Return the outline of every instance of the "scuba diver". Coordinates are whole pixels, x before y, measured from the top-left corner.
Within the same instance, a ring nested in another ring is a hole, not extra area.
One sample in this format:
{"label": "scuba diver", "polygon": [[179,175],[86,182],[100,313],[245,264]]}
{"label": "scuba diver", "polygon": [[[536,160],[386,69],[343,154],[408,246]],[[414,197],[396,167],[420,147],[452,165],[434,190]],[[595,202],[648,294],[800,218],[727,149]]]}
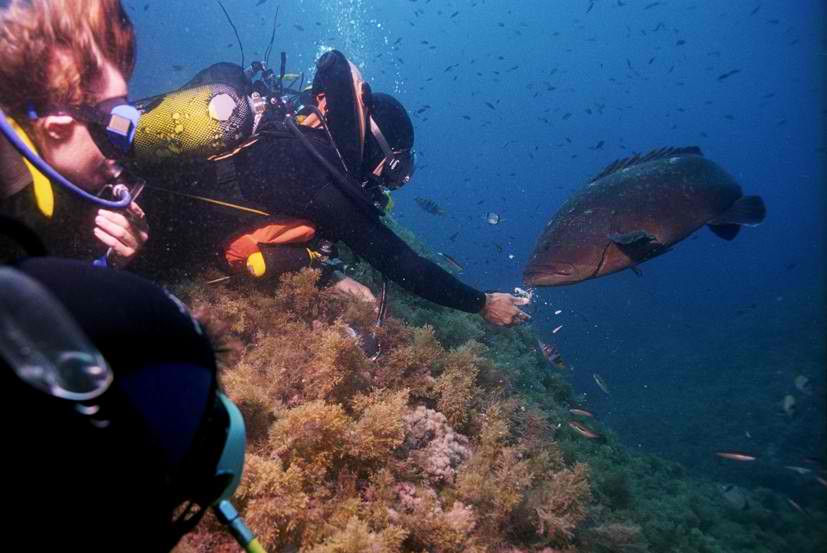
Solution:
{"label": "scuba diver", "polygon": [[258,61],[246,69],[231,63],[218,63],[200,72],[181,89],[134,103],[141,113],[130,163],[136,172],[146,177],[158,168],[157,178],[176,165],[183,174],[174,176],[178,193],[256,213],[262,218],[229,238],[224,246],[224,256],[232,267],[260,277],[317,265],[336,256],[331,244],[340,241],[381,273],[414,294],[444,306],[481,315],[496,326],[522,323],[530,317],[518,308],[529,301],[506,293],[484,293],[466,285],[435,263],[417,254],[382,221],[389,191],[407,184],[414,172],[413,125],[404,107],[392,96],[372,92],[356,67],[335,49],[320,57],[310,91],[284,88],[284,53],[279,74]]}
{"label": "scuba diver", "polygon": [[[134,33],[131,23],[118,2],[88,0],[81,3],[66,0],[49,2],[37,0],[32,2],[14,1],[0,11],[0,105],[4,113],[0,119],[9,137],[0,136],[0,212],[26,222],[37,230],[53,251],[93,253],[109,247],[103,259],[118,267],[126,266],[148,238],[148,227],[142,210],[134,201],[122,202],[91,198],[101,208],[95,213],[74,197],[111,191],[119,180],[126,182],[126,175],[110,151],[117,148],[117,125],[107,125],[119,112],[128,115],[135,110],[126,104],[127,82],[134,65]],[[13,141],[36,153],[64,177],[81,188],[65,192],[59,178],[38,169],[33,162],[23,159]],[[0,255],[11,258],[10,244],[2,243]],[[89,233],[75,229],[86,225],[94,228]]]}
{"label": "scuba diver", "polygon": [[[206,332],[179,300],[154,284],[127,272],[107,270],[85,262],[46,257],[41,237],[21,221],[0,214],[0,234],[25,255],[0,263],[0,382],[8,395],[0,410],[6,418],[7,454],[3,456],[7,528],[37,550],[128,551],[170,551],[210,508],[245,550],[258,553],[262,549],[229,501],[240,481],[244,464],[245,430],[239,409],[219,390],[214,349]],[[125,75],[132,67],[134,36],[131,24],[118,0],[20,0],[0,11],[1,134],[26,160],[25,171],[4,172],[4,187],[32,178],[40,208],[49,208],[51,182],[87,201],[112,209],[133,209],[136,189],[115,181],[112,201],[88,192],[111,182],[111,150],[122,150],[139,113],[125,102]],[[37,90],[28,101],[8,89],[7,73],[17,68]],[[49,78],[32,82],[43,65]],[[37,136],[38,149],[27,136]]]}

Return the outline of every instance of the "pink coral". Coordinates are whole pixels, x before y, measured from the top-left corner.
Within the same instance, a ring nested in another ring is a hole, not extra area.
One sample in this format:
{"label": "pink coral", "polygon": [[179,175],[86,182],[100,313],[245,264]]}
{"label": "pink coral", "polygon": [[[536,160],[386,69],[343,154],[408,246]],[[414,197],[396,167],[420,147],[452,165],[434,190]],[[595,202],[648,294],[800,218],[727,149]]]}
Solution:
{"label": "pink coral", "polygon": [[453,483],[456,475],[456,468],[471,456],[467,437],[454,431],[448,424],[446,417],[440,413],[420,405],[414,410],[405,415],[406,435],[402,450],[408,453],[409,459],[422,475],[433,484]]}

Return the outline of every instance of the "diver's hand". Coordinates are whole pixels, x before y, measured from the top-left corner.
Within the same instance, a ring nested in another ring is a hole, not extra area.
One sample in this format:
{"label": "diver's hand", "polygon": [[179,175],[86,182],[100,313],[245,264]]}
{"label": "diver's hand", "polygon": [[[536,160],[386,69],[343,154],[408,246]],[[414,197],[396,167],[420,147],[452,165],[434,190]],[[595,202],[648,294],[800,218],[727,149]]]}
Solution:
{"label": "diver's hand", "polygon": [[102,243],[111,248],[109,260],[110,265],[120,268],[126,266],[135,256],[148,239],[149,235],[149,230],[143,210],[134,201],[123,212],[117,212],[101,209],[96,213],[94,234]]}
{"label": "diver's hand", "polygon": [[345,276],[335,284],[331,288],[337,295],[354,298],[358,300],[377,304],[377,299],[368,287],[349,277]]}
{"label": "diver's hand", "polygon": [[480,314],[490,323],[500,326],[513,326],[528,321],[531,317],[517,306],[529,304],[531,298],[523,297],[519,297],[506,293],[486,293],[486,302]]}

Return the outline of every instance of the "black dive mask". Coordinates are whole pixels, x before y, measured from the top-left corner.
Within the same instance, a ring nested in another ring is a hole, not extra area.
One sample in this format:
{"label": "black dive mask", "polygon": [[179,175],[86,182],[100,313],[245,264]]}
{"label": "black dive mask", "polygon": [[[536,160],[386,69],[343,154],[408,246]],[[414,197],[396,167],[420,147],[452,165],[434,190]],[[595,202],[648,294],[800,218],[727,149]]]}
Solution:
{"label": "black dive mask", "polygon": [[62,114],[67,114],[86,124],[91,136],[104,156],[110,159],[120,159],[126,157],[130,152],[135,135],[140,114],[139,110],[128,103],[126,97],[117,97],[108,99],[94,105],[69,106],[58,109],[55,113]]}

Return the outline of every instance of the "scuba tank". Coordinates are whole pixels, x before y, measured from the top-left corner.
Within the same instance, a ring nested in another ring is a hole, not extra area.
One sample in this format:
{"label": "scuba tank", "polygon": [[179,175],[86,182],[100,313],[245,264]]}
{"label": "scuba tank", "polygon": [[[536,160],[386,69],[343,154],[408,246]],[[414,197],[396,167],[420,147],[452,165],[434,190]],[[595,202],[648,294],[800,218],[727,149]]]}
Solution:
{"label": "scuba tank", "polygon": [[234,150],[253,135],[257,113],[263,111],[263,107],[256,103],[252,94],[252,84],[246,77],[242,68],[233,64],[219,62],[196,75],[194,79],[176,91],[139,101],[134,104],[141,113],[134,141],[133,160],[136,165],[155,165],[170,161],[181,162],[194,162],[208,160]]}

